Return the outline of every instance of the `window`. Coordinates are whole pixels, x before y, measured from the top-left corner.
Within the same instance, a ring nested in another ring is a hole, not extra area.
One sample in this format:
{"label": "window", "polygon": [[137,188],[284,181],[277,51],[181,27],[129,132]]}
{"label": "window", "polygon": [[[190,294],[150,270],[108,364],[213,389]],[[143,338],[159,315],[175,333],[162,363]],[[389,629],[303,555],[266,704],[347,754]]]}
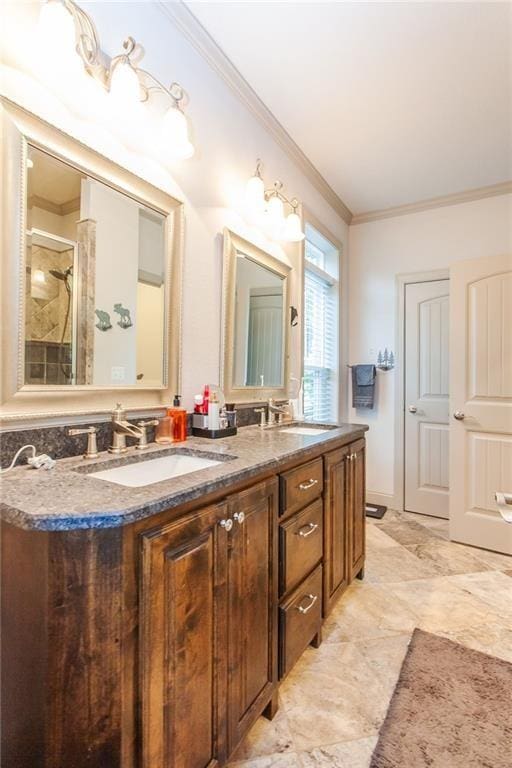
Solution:
{"label": "window", "polygon": [[304,416],[319,422],[338,420],[339,368],[339,250],[319,232],[310,225],[306,224],[305,255],[304,314]]}

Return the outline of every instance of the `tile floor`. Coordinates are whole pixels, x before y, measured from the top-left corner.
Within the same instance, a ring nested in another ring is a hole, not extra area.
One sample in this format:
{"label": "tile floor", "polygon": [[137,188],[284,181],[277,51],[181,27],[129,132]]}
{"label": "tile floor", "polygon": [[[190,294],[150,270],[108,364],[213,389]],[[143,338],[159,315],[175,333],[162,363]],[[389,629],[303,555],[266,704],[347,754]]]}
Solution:
{"label": "tile floor", "polygon": [[261,717],[229,765],[241,768],[368,768],[372,752],[393,691],[412,631],[416,627],[445,636],[473,648],[512,661],[512,558],[448,542],[447,521],[389,510],[382,521],[368,519],[366,572],[364,582],[356,581],[346,592],[324,625],[323,643],[318,650],[309,648],[280,688],[280,711],[271,723]]}

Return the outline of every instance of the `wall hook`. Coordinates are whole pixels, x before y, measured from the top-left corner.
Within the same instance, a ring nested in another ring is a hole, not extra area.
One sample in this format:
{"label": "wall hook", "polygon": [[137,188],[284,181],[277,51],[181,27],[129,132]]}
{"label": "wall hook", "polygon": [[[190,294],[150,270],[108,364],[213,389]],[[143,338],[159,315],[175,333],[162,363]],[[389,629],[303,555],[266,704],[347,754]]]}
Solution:
{"label": "wall hook", "polygon": [[96,309],[95,313],[98,318],[98,323],[96,323],[96,328],[103,332],[108,330],[112,328],[112,326],[109,313],[100,309]]}
{"label": "wall hook", "polygon": [[114,306],[114,312],[118,314],[120,318],[117,324],[122,328],[126,329],[133,326],[129,310],[123,307],[121,303],[116,303]]}

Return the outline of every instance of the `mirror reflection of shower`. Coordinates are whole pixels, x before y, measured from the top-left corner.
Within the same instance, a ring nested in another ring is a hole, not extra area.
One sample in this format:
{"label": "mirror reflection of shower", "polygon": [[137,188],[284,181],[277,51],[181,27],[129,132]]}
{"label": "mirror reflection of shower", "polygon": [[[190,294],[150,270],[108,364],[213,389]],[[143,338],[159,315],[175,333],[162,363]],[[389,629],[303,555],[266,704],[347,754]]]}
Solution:
{"label": "mirror reflection of shower", "polygon": [[28,234],[27,271],[31,277],[27,282],[26,373],[26,384],[72,384],[76,378],[77,308],[76,274],[77,242],[57,236],[47,231],[32,229]]}

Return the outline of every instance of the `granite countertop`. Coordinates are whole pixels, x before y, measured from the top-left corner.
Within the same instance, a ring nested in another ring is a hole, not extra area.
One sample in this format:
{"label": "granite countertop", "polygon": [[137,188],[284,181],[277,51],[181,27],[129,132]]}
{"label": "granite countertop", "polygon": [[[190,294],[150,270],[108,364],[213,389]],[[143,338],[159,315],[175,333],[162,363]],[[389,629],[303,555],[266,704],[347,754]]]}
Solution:
{"label": "granite countertop", "polygon": [[[368,427],[362,424],[341,424],[322,435],[289,435],[278,428],[266,430],[254,426],[240,428],[236,436],[217,440],[191,437],[186,442],[167,446],[155,445],[142,454],[133,450],[119,458],[106,453],[91,461],[78,457],[59,460],[55,468],[48,471],[19,466],[1,477],[0,512],[2,519],[24,529],[53,531],[77,529],[117,527],[142,519],[216,491],[232,483],[250,478],[270,469],[276,469],[281,462],[296,459],[306,459],[320,447],[341,439],[356,439],[363,436]],[[221,463],[213,467],[142,487],[132,488],[88,476],[88,473],[175,453],[198,451],[206,458],[217,458]]]}

